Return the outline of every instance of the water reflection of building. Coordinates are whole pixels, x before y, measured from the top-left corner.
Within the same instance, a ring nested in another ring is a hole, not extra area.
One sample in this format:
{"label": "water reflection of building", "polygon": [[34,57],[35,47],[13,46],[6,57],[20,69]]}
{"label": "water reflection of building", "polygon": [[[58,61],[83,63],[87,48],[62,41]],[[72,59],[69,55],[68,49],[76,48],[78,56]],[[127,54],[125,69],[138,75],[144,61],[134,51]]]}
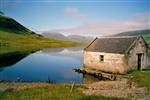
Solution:
{"label": "water reflection of building", "polygon": [[95,77],[90,75],[84,74],[83,77],[83,83],[91,83],[101,81],[99,79]]}
{"label": "water reflection of building", "polygon": [[111,79],[104,77],[103,76],[100,80],[98,77],[92,75],[84,74],[83,77],[83,83],[87,83],[85,84],[96,82],[103,81],[107,81]]}

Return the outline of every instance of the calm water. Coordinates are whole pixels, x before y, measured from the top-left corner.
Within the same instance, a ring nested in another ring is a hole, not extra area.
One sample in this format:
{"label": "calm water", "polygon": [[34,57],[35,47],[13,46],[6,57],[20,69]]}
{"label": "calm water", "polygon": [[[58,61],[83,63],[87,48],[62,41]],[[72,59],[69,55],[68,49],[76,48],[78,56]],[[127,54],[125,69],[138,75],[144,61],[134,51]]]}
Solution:
{"label": "calm water", "polygon": [[[82,66],[83,61],[82,56],[83,55],[82,52],[83,48],[81,47],[74,47],[72,48],[60,48],[44,49],[36,52],[29,55],[23,56],[20,60],[20,58],[14,61],[10,64],[8,64],[12,61],[5,62],[5,67],[0,67],[0,80],[7,80],[14,81],[18,80],[27,81],[35,81],[33,82],[42,81],[46,81],[50,80],[51,82],[58,83],[64,83],[73,81],[74,82],[83,82],[83,78],[82,74],[78,74],[71,69]],[[15,58],[11,59],[9,60],[15,60],[13,59]]]}

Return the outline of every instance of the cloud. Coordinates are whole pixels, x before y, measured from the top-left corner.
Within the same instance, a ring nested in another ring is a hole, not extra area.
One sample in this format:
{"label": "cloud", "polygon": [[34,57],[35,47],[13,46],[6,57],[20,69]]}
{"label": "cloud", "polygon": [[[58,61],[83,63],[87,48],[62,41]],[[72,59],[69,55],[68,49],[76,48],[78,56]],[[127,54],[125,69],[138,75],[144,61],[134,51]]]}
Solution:
{"label": "cloud", "polygon": [[[99,35],[97,36],[108,35],[118,33],[126,31],[140,30],[145,29],[150,29],[150,12],[145,12],[147,13],[141,13],[135,14],[132,16],[128,17],[128,18],[116,21],[96,21],[90,22],[79,27],[74,28],[70,29],[57,30],[57,31],[62,32],[68,34],[66,33],[70,34],[69,33],[75,34],[90,35]],[[77,14],[77,11],[73,11],[76,12]]]}
{"label": "cloud", "polygon": [[143,13],[138,13],[134,15],[132,15],[134,16],[130,19],[133,20],[140,22],[149,23],[150,25],[150,12],[145,12]]}
{"label": "cloud", "polygon": [[79,14],[80,13],[79,9],[70,7],[66,7],[65,9],[64,7],[64,12],[68,14]]}
{"label": "cloud", "polygon": [[74,18],[78,18],[76,19],[83,18],[85,16],[78,8],[72,7],[65,7],[63,11],[64,13]]}

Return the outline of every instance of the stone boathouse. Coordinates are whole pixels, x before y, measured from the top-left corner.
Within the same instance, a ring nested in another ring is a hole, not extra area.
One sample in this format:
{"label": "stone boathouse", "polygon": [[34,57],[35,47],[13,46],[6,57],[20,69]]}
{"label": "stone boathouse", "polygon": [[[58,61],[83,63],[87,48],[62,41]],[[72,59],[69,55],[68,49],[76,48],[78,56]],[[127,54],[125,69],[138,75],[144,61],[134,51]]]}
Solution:
{"label": "stone boathouse", "polygon": [[150,59],[148,51],[149,50],[148,46],[146,42],[142,36],[123,36],[121,37],[109,37],[95,38],[84,50],[84,68],[87,69],[96,70],[113,73],[125,73],[132,70],[139,70],[146,69],[150,67]]}

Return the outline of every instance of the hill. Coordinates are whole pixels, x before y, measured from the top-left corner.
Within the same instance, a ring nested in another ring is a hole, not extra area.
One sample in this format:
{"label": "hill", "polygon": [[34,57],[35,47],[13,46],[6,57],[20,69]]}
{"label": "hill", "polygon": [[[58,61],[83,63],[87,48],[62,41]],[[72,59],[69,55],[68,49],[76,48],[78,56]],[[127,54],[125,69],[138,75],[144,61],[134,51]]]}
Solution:
{"label": "hill", "polygon": [[69,35],[67,38],[72,41],[76,41],[85,42],[89,42],[93,40],[93,37],[87,36],[74,35]]}
{"label": "hill", "polygon": [[44,37],[57,39],[62,40],[74,41],[79,42],[91,42],[89,41],[93,40],[93,38],[88,36],[72,35],[70,35],[66,36],[60,33],[54,32],[45,32],[42,34]]}
{"label": "hill", "polygon": [[116,34],[114,35],[117,36],[134,36],[141,35],[145,37],[150,37],[150,30],[138,30],[136,31],[132,31],[124,32]]}
{"label": "hill", "polygon": [[35,33],[25,27],[12,18],[6,16],[2,14],[0,14],[0,55],[5,53],[17,51],[32,51],[44,48],[57,47],[65,47],[79,45],[79,43],[67,41],[58,40],[54,39],[49,39]]}
{"label": "hill", "polygon": [[124,32],[113,35],[114,36],[135,36],[142,35],[150,46],[150,30],[146,29],[148,30],[142,30],[132,31]]}
{"label": "hill", "polygon": [[5,14],[1,11],[0,10],[0,15],[4,15]]}
{"label": "hill", "polygon": [[9,17],[2,14],[0,14],[0,29],[6,31],[12,32],[18,34],[35,34],[35,33],[31,31],[19,23],[13,19]]}
{"label": "hill", "polygon": [[42,36],[49,38],[57,39],[62,40],[68,40],[68,38],[62,34],[61,33],[53,32],[45,32],[41,34],[44,35]]}

